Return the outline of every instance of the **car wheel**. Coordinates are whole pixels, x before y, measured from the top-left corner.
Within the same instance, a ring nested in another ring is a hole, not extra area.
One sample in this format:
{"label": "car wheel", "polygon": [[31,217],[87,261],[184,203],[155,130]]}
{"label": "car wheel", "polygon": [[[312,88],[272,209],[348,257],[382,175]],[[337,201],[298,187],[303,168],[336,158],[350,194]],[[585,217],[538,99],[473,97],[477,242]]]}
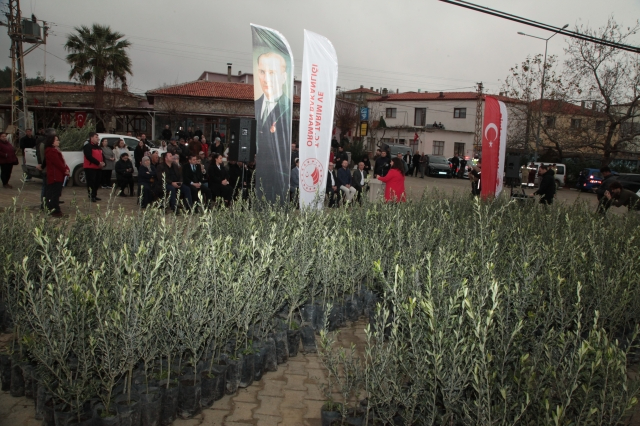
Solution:
{"label": "car wheel", "polygon": [[74,170],[73,175],[73,182],[75,186],[87,186],[86,175],[83,167],[79,166]]}

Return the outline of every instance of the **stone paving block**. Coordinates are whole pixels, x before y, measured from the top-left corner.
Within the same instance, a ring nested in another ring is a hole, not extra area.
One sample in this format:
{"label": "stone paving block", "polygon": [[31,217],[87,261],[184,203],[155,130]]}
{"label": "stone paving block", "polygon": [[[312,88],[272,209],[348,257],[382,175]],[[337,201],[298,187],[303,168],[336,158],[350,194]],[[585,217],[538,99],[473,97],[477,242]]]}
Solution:
{"label": "stone paving block", "polygon": [[322,424],[321,419],[305,419],[304,425],[307,426],[322,426]]}
{"label": "stone paving block", "polygon": [[307,377],[307,363],[297,362],[290,362],[285,372],[285,376],[292,375],[299,375]]}
{"label": "stone paving block", "polygon": [[306,413],[306,409],[282,409],[282,415],[283,419],[282,424],[284,426],[289,426],[300,425],[304,424],[304,416]]}
{"label": "stone paving block", "polygon": [[225,410],[229,411],[233,409],[232,400],[234,396],[232,395],[225,395],[224,397],[219,400],[214,402],[214,403],[210,409],[219,410]]}
{"label": "stone paving block", "polygon": [[234,407],[230,415],[226,419],[227,422],[235,422],[252,421],[253,415],[252,411],[259,405],[255,403],[234,402]]}
{"label": "stone paving block", "polygon": [[285,381],[275,380],[269,380],[265,382],[263,387],[258,393],[259,396],[266,396],[281,397],[283,392],[284,387],[287,383]]}
{"label": "stone paving block", "polygon": [[203,419],[201,425],[204,426],[219,426],[224,424],[225,418],[227,416],[231,413],[227,410],[214,410],[208,409],[203,411],[202,416],[203,414]]}
{"label": "stone paving block", "polygon": [[271,416],[258,414],[254,414],[254,419],[257,420],[256,425],[259,426],[278,426],[283,420],[284,419],[280,416]]}
{"label": "stone paving block", "polygon": [[292,409],[305,409],[306,407],[304,400],[306,393],[306,388],[305,391],[299,391],[285,390],[284,392],[283,401],[281,405],[281,410]]}
{"label": "stone paving block", "polygon": [[287,382],[285,386],[284,387],[285,390],[294,390],[305,391],[306,389],[305,384],[304,386],[304,381],[306,378],[305,376],[291,375],[287,377]]}
{"label": "stone paving block", "polygon": [[244,422],[238,422],[226,421],[222,424],[225,426],[252,426],[255,424],[252,422],[248,423]]}
{"label": "stone paving block", "polygon": [[322,407],[325,403],[325,400],[318,401],[314,401],[307,399],[304,402],[306,406],[307,410],[304,419],[321,419],[321,411]]}
{"label": "stone paving block", "polygon": [[315,369],[307,368],[307,374],[309,379],[320,380],[324,380],[326,376],[326,370],[324,369]]}
{"label": "stone paving block", "polygon": [[319,385],[311,384],[306,384],[306,388],[307,388],[305,399],[309,400],[320,401],[325,401],[326,399]]}
{"label": "stone paving block", "polygon": [[232,399],[234,403],[239,402],[257,403],[258,389],[253,389],[249,388],[239,389],[236,395]]}
{"label": "stone paving block", "polygon": [[258,414],[272,416],[281,416],[280,407],[283,400],[281,397],[263,396],[258,396],[259,403],[258,407],[255,411],[255,414]]}
{"label": "stone paving block", "polygon": [[323,367],[321,363],[317,357],[313,359],[309,359],[307,362],[306,368],[309,369],[322,369]]}
{"label": "stone paving block", "polygon": [[286,364],[282,364],[278,365],[278,370],[274,372],[269,371],[264,374],[262,380],[263,380],[267,379],[272,380],[276,379],[285,380],[285,376]]}
{"label": "stone paving block", "polygon": [[174,426],[197,426],[203,424],[203,419],[202,414],[199,415],[189,419],[179,419],[181,418],[176,419],[173,423]]}

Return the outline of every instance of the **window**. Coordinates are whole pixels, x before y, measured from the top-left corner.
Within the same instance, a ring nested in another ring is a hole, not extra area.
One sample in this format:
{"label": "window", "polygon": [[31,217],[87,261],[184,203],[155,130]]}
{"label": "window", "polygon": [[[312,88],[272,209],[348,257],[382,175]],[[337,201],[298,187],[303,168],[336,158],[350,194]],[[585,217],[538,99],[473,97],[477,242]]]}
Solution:
{"label": "window", "polygon": [[600,133],[604,133],[605,131],[605,121],[601,120],[597,120],[595,124],[595,128],[596,132]]}
{"label": "window", "polygon": [[545,127],[548,128],[555,128],[556,118],[553,116],[545,116]]}
{"label": "window", "polygon": [[432,155],[443,156],[444,154],[444,146],[445,142],[443,141],[433,141],[433,146]]}
{"label": "window", "polygon": [[466,108],[454,108],[454,118],[462,118],[462,119],[466,118]]}
{"label": "window", "polygon": [[454,156],[460,157],[464,157],[465,153],[465,143],[457,142],[455,142],[454,145]]}
{"label": "window", "polygon": [[386,108],[386,118],[396,118],[397,110],[397,108]]}
{"label": "window", "polygon": [[581,126],[581,119],[571,119],[571,123],[570,127],[573,129],[579,129]]}
{"label": "window", "polygon": [[419,126],[424,127],[426,123],[426,108],[415,108],[414,122],[414,126]]}

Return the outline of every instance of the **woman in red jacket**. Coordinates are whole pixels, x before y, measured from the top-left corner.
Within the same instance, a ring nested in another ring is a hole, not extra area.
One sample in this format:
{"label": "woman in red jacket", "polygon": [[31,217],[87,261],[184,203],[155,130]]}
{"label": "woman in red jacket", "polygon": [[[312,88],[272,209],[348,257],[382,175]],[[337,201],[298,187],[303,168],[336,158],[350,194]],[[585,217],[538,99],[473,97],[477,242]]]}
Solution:
{"label": "woman in red jacket", "polygon": [[377,179],[386,183],[385,194],[385,200],[395,202],[406,202],[404,166],[402,161],[396,157],[391,160],[391,167],[386,176],[378,176]]}
{"label": "woman in red jacket", "polygon": [[52,211],[52,217],[62,217],[63,215],[60,209],[59,201],[65,177],[69,176],[70,171],[59,149],[60,142],[58,136],[50,135],[45,142],[45,156],[47,175],[46,173],[47,185],[45,191],[48,211]]}
{"label": "woman in red jacket", "polygon": [[0,132],[0,177],[4,188],[10,189],[13,188],[9,183],[13,166],[19,164],[13,145],[8,140],[6,132]]}

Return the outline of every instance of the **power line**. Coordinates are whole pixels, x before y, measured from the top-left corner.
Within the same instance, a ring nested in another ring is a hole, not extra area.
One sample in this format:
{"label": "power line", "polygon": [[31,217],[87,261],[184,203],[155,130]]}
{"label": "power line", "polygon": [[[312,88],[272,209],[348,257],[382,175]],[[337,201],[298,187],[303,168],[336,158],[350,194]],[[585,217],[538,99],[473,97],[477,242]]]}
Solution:
{"label": "power line", "polygon": [[618,43],[617,42],[599,38],[574,31],[553,26],[498,10],[479,5],[463,0],[439,0],[439,1],[455,5],[475,11],[520,23],[530,26],[564,35],[570,37],[610,47],[635,53],[640,53],[640,47]]}

